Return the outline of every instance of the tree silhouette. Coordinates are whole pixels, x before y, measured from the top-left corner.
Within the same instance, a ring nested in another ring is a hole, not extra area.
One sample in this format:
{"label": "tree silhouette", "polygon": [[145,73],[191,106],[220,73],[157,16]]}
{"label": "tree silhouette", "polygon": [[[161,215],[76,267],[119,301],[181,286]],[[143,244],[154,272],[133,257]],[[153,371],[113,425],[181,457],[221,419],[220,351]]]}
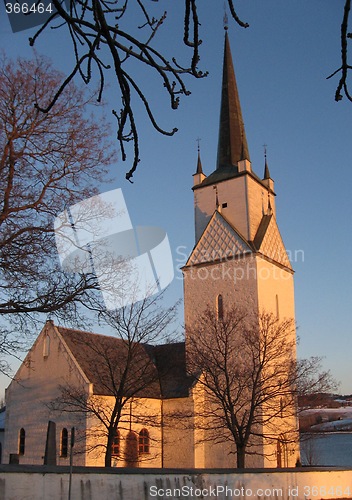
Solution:
{"label": "tree silhouette", "polygon": [[96,277],[91,273],[70,274],[61,272],[55,242],[53,223],[54,217],[68,206],[97,193],[97,185],[106,178],[107,167],[115,160],[114,150],[108,138],[110,132],[103,121],[88,115],[86,106],[92,100],[71,82],[63,91],[54,108],[45,115],[34,106],[35,101],[45,104],[51,101],[62,77],[45,58],[38,57],[30,61],[19,58],[16,63],[3,57],[0,67],[0,184],[1,188],[0,219],[0,313],[2,317],[0,350],[5,354],[18,349],[18,339],[12,343],[7,324],[16,321],[15,331],[25,334],[29,321],[35,319],[39,313],[77,316],[76,304],[87,301],[87,291],[97,289]]}
{"label": "tree silhouette", "polygon": [[[280,321],[272,314],[265,312],[255,315],[238,307],[232,307],[219,318],[213,308],[207,308],[202,316],[187,331],[187,364],[189,372],[198,377],[198,383],[204,391],[205,404],[199,411],[198,428],[204,431],[204,440],[234,443],[236,449],[237,467],[244,468],[247,454],[262,454],[260,443],[264,440],[268,443],[281,444],[293,453],[298,440],[297,403],[297,395],[324,391],[331,388],[332,381],[329,372],[319,372],[319,358],[296,362],[295,324],[290,318]],[[277,447],[272,446],[274,454]]]}

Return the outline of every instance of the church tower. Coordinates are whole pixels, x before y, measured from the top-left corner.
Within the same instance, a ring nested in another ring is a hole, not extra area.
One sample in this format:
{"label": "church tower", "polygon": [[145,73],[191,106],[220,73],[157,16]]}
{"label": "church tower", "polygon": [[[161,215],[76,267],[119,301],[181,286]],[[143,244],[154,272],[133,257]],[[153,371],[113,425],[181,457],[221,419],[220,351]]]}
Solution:
{"label": "church tower", "polygon": [[[269,171],[266,154],[262,176],[257,175],[252,169],[227,31],[225,37],[217,162],[215,170],[207,177],[204,173],[199,151],[196,172],[193,176],[195,219],[195,245],[183,270],[186,334],[205,309],[213,306],[215,310],[238,305],[258,314],[264,311],[271,313],[281,320],[290,318],[294,319],[294,295],[293,272],[277,223],[276,214],[274,184]],[[205,443],[196,453],[195,466],[204,467],[224,466],[219,462],[209,462],[209,457],[217,456],[215,448],[207,449]],[[276,467],[273,459],[274,453],[265,452],[263,443],[262,458],[252,465],[263,467]],[[297,450],[291,451],[284,459],[285,465],[294,466],[297,458]],[[272,459],[266,459],[270,454]]]}

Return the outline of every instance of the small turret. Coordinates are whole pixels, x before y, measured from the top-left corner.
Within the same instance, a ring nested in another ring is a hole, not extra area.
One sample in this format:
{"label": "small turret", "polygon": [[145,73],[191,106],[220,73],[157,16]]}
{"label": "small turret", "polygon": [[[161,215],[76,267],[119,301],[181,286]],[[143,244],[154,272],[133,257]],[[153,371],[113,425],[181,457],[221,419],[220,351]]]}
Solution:
{"label": "small turret", "polygon": [[270,176],[270,173],[267,160],[267,153],[266,146],[265,144],[264,149],[265,162],[264,171],[263,184],[267,186],[267,188],[274,192],[274,182]]}
{"label": "small turret", "polygon": [[194,181],[194,185],[197,185],[201,183],[206,177],[206,176],[203,172],[201,159],[200,155],[200,151],[199,142],[198,143],[198,155],[196,172],[193,176]]}

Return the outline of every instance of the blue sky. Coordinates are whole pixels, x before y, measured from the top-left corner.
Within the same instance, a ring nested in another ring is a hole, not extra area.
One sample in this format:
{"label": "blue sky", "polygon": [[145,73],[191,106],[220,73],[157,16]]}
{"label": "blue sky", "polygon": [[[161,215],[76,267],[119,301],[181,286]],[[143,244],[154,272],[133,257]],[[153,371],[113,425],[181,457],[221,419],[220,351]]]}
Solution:
{"label": "blue sky", "polygon": [[[295,272],[296,317],[300,335],[299,356],[306,357],[314,355],[325,356],[324,364],[341,383],[341,393],[352,393],[352,382],[350,374],[350,354],[352,350],[352,329],[348,311],[351,307],[351,219],[352,155],[351,128],[352,104],[345,99],[338,103],[333,100],[337,79],[325,80],[340,64],[340,27],[344,2],[340,0],[298,0],[287,2],[276,0],[248,0],[237,2],[242,18],[251,25],[245,30],[230,22],[229,34],[253,169],[261,176],[264,167],[263,144],[268,144],[268,160],[271,174],[275,181],[278,223],[287,248],[292,256]],[[223,2],[199,2],[202,44],[200,68],[209,71],[209,76],[202,80],[188,80],[191,96],[182,98],[179,110],[171,111],[168,107],[168,99],[153,77],[136,67],[136,77],[145,83],[146,90],[161,125],[166,128],[179,127],[179,132],[172,138],[160,136],[151,128],[140,106],[136,106],[142,159],[132,185],[123,179],[131,164],[119,161],[113,172],[115,182],[108,188],[121,187],[134,224],[161,226],[168,233],[176,264],[185,264],[180,252],[187,255],[194,245],[192,175],[195,171],[197,155],[197,137],[201,138],[201,155],[205,174],[214,171],[216,157],[223,48]],[[181,58],[188,54],[182,46],[182,1],[161,0],[152,7],[169,10],[169,18],[155,41],[171,56],[174,52]],[[52,58],[58,69],[68,72],[69,44],[64,30],[53,30],[44,34],[36,46],[37,51]],[[13,34],[4,12],[4,5],[0,3],[0,45],[9,56],[31,56],[28,40],[35,30]],[[182,297],[182,283],[178,272],[168,292],[168,301]],[[108,107],[118,107],[112,78],[106,96]]]}

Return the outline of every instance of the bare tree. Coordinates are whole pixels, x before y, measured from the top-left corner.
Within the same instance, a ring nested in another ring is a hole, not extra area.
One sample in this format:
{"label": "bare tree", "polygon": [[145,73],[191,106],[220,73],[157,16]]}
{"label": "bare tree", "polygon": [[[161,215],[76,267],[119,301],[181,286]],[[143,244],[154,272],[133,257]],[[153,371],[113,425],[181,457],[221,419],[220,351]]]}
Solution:
{"label": "bare tree", "polygon": [[[145,84],[139,83],[131,68],[131,60],[138,62],[156,73],[169,97],[171,108],[176,109],[179,103],[180,96],[189,94],[183,77],[188,74],[200,79],[207,74],[197,69],[200,58],[199,49],[202,42],[199,32],[200,26],[196,0],[186,0],[184,7],[184,26],[182,39],[185,46],[191,50],[190,62],[182,66],[174,57],[169,58],[162,52],[154,47],[152,43],[157,32],[167,19],[167,12],[152,2],[141,0],[132,1],[126,0],[114,0],[110,2],[99,0],[86,0],[70,1],[68,10],[63,0],[53,0],[55,11],[29,42],[34,45],[38,37],[50,26],[63,26],[67,29],[72,45],[75,61],[71,71],[58,88],[55,97],[46,105],[39,104],[42,110],[47,111],[51,109],[57,98],[74,77],[79,74],[86,84],[93,79],[95,69],[100,80],[100,88],[98,94],[99,101],[104,89],[106,71],[112,70],[119,88],[121,102],[113,112],[117,120],[117,138],[120,144],[123,160],[126,160],[125,144],[133,140],[134,152],[134,159],[132,167],[126,174],[126,178],[130,180],[139,163],[138,129],[134,113],[133,97],[141,100],[152,125],[159,133],[172,136],[178,129],[168,131],[159,126],[147,98]],[[227,0],[231,15],[240,26],[247,27],[239,18],[235,10],[232,0]],[[132,29],[129,20],[132,14],[135,25]]]}
{"label": "bare tree", "polygon": [[[164,309],[159,304],[161,296],[150,297],[114,312],[100,312],[101,319],[113,329],[115,335],[110,337],[97,335],[92,340],[91,335],[80,332],[70,332],[64,337],[72,351],[76,353],[76,358],[93,382],[93,394],[88,394],[84,388],[65,385],[61,387],[61,395],[49,405],[52,410],[86,416],[97,423],[89,428],[83,438],[87,440],[87,450],[99,449],[103,448],[105,455],[105,466],[111,467],[113,444],[120,430],[128,430],[136,422],[146,427],[160,418],[143,407],[143,399],[147,397],[160,397],[159,373],[156,364],[153,344],[157,341],[166,340],[166,333],[175,317],[176,307]],[[128,466],[134,463],[135,459],[131,444],[125,448],[125,461]]]}
{"label": "bare tree", "polygon": [[322,385],[328,383],[328,376],[312,377],[316,372],[317,364],[315,359],[296,364],[296,354],[295,325],[291,319],[280,321],[271,314],[263,312],[256,317],[236,307],[223,313],[223,318],[218,318],[212,309],[208,308],[203,315],[187,332],[187,361],[190,372],[198,376],[198,382],[204,389],[208,403],[202,412],[199,426],[207,430],[207,438],[220,442],[229,441],[235,443],[237,458],[237,467],[244,468],[247,454],[258,454],[258,443],[264,439],[277,443],[278,436],[287,444],[298,440],[297,405],[297,390],[310,390],[319,386],[317,378]]}
{"label": "bare tree", "polygon": [[103,121],[88,115],[87,105],[92,100],[71,82],[62,92],[53,109],[45,115],[35,107],[35,102],[50,103],[62,78],[46,58],[37,57],[33,60],[19,59],[15,62],[2,57],[0,63],[0,180],[1,192],[0,217],[0,313],[2,317],[0,352],[7,353],[19,345],[9,345],[8,329],[5,325],[16,320],[23,334],[27,331],[28,321],[40,313],[74,314],[77,303],[86,301],[87,291],[97,289],[96,279],[92,273],[74,275],[61,272],[54,239],[53,220],[65,207],[97,192],[97,184],[106,177],[107,168],[115,159],[113,148],[108,139],[109,132]]}
{"label": "bare tree", "polygon": [[[117,120],[117,138],[120,144],[123,160],[126,159],[125,144],[133,140],[134,158],[132,166],[126,174],[126,179],[131,180],[140,159],[138,133],[138,127],[134,112],[134,97],[141,100],[152,125],[159,133],[172,136],[178,129],[167,131],[158,124],[148,98],[144,81],[140,84],[132,70],[131,60],[144,65],[145,69],[151,69],[160,79],[162,86],[169,96],[171,108],[176,109],[179,103],[180,96],[189,94],[185,81],[186,74],[200,79],[208,74],[199,69],[202,28],[205,34],[208,27],[197,10],[201,2],[194,0],[186,0],[182,7],[184,15],[182,42],[190,51],[189,62],[183,65],[173,57],[167,57],[165,48],[160,52],[153,43],[157,32],[166,23],[167,15],[162,2],[142,0],[115,0],[108,2],[101,0],[70,0],[66,9],[64,0],[52,0],[55,11],[29,42],[34,45],[38,37],[49,27],[65,27],[72,42],[72,49],[75,59],[72,69],[57,90],[55,98],[47,106],[39,105],[42,110],[49,111],[60,94],[76,75],[80,75],[86,84],[94,78],[94,68],[100,80],[99,101],[104,89],[106,72],[113,71],[120,94],[120,104],[113,112]],[[348,29],[351,0],[345,0],[344,12],[341,27],[341,65],[330,77],[341,74],[335,95],[337,101],[342,100],[342,92],[351,100],[347,82],[348,74],[351,67],[347,58],[348,41],[351,36]],[[241,20],[233,0],[226,1],[231,17],[239,26],[246,28],[250,25]],[[132,28],[129,23],[131,13],[135,24]],[[172,39],[172,45],[178,42]]]}
{"label": "bare tree", "polygon": [[315,433],[311,433],[307,433],[301,434],[300,443],[302,459],[302,463],[311,467],[319,465],[319,459],[320,459],[318,442],[323,436],[323,434]]}

